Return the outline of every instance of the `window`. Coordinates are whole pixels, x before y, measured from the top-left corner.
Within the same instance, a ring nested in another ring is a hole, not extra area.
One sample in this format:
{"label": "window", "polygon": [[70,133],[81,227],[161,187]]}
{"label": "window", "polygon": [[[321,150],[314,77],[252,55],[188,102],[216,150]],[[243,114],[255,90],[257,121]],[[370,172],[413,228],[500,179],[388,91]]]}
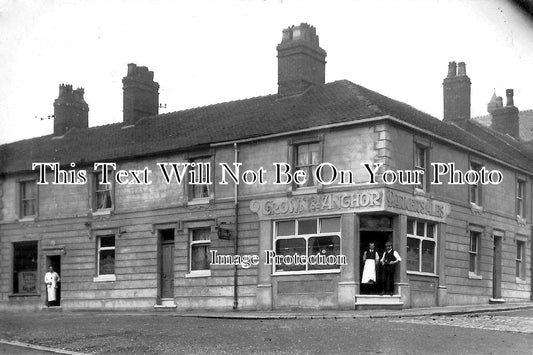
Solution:
{"label": "window", "polygon": [[412,219],[408,219],[407,224],[407,271],[429,273],[436,274],[436,249],[437,227],[435,223],[428,222]]}
{"label": "window", "polygon": [[425,191],[427,190],[427,184],[428,178],[427,173],[428,175],[427,165],[428,157],[427,159],[428,150],[427,148],[417,144],[416,143],[415,148],[414,170],[420,170],[424,172],[421,178],[420,184],[416,185],[416,188]]}
{"label": "window", "polygon": [[36,240],[31,242],[18,242],[13,244],[14,253],[13,256],[13,294],[29,294],[38,292],[39,281],[37,276],[38,272],[38,244]]}
{"label": "window", "polygon": [[99,236],[97,239],[97,278],[101,280],[115,280],[115,235],[107,235],[105,236]]}
{"label": "window", "polygon": [[[190,199],[210,199],[210,185],[206,184],[211,180],[210,178],[211,170],[210,166],[211,158],[206,157],[204,158],[197,158],[190,161],[191,164],[189,173]],[[192,171],[192,179],[191,176],[191,169]]]}
{"label": "window", "polygon": [[34,217],[37,213],[37,185],[35,179],[30,181],[24,181],[20,182],[20,215],[22,218],[27,217]]}
{"label": "window", "polygon": [[[480,182],[476,183],[478,184],[467,185],[470,187],[470,202],[478,206],[482,206],[482,191],[481,186],[482,186]],[[470,166],[470,170],[472,170],[479,171],[482,167],[481,165],[473,162],[471,162]]]}
{"label": "window", "polygon": [[525,262],[524,264],[525,256],[525,242],[523,241],[517,241],[516,262],[516,278],[523,279],[525,279]]}
{"label": "window", "polygon": [[[112,208],[113,204],[111,190],[111,184],[102,184],[102,173],[94,173],[95,181],[95,185],[94,204],[95,210],[108,210]],[[108,178],[111,180],[111,177]]]}
{"label": "window", "polygon": [[306,183],[304,184],[297,185],[297,188],[310,187],[316,186],[316,182],[314,178],[314,173],[317,166],[320,162],[319,154],[320,150],[319,143],[309,143],[305,144],[300,144],[295,146],[295,155],[296,157],[295,170],[303,170],[306,174]]}
{"label": "window", "polygon": [[199,275],[206,276],[210,275],[210,254],[211,242],[210,238],[211,228],[198,228],[196,229],[192,229],[190,233],[190,275]]}
{"label": "window", "polygon": [[470,235],[469,256],[469,272],[472,274],[479,275],[479,245],[481,237],[481,233],[477,231],[470,231]]}
{"label": "window", "polygon": [[521,218],[525,218],[525,181],[521,180],[517,180],[516,185],[516,215]]}
{"label": "window", "polygon": [[[275,222],[274,235],[274,245],[276,257],[281,256],[286,262],[278,263],[273,261],[274,269],[277,272],[292,272],[296,271],[303,272],[316,272],[320,270],[332,271],[340,269],[340,265],[344,264],[340,255],[340,242],[341,238],[340,227],[340,217],[327,217],[323,218],[304,218],[300,219],[279,221]],[[295,256],[299,256],[301,262],[296,262]],[[294,259],[292,263],[289,260]]]}

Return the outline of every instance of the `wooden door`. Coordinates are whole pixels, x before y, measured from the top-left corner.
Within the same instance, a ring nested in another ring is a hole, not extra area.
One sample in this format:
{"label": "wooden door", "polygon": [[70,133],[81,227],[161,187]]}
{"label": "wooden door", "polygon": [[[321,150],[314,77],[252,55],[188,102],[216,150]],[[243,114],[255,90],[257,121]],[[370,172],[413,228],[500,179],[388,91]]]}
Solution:
{"label": "wooden door", "polygon": [[501,299],[501,279],[502,275],[501,264],[501,255],[502,251],[501,242],[502,238],[499,236],[494,236],[493,255],[493,299]]}
{"label": "wooden door", "polygon": [[174,244],[166,243],[162,244],[161,265],[161,298],[173,298],[174,294],[173,285],[174,287],[173,262],[173,248]]}

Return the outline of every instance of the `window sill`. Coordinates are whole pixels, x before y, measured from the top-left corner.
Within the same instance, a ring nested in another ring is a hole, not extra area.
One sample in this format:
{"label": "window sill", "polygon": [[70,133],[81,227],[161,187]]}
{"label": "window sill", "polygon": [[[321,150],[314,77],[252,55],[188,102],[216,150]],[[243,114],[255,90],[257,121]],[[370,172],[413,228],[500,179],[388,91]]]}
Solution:
{"label": "window sill", "polygon": [[187,202],[187,205],[200,205],[209,204],[211,201],[212,200],[208,197],[204,198],[196,198],[191,200]]}
{"label": "window sill", "polygon": [[471,279],[480,280],[482,279],[482,275],[477,274],[470,272],[469,273],[468,278]]}
{"label": "window sill", "polygon": [[471,212],[474,214],[480,215],[483,214],[484,211],[483,206],[477,205],[476,203],[472,202],[470,202]]}
{"label": "window sill", "polygon": [[272,273],[272,276],[281,276],[302,275],[323,274],[336,274],[340,273],[340,269],[333,269],[329,270],[320,270],[300,271],[285,271],[287,272],[281,271]]}
{"label": "window sill", "polygon": [[516,217],[518,225],[522,226],[526,226],[527,222],[527,219],[525,218],[520,217],[522,216],[517,215]]}
{"label": "window sill", "polygon": [[414,195],[427,197],[430,194],[427,191],[416,187],[414,189]]}
{"label": "window sill", "polygon": [[104,209],[95,211],[91,212],[92,216],[100,216],[111,215],[112,209]]}
{"label": "window sill", "polygon": [[434,273],[423,272],[411,271],[406,271],[407,274],[410,275],[424,276],[433,277],[438,277],[438,275]]}
{"label": "window sill", "polygon": [[35,221],[37,217],[36,215],[32,216],[28,216],[18,219],[18,222],[23,223],[31,222],[35,222]]}
{"label": "window sill", "polygon": [[517,284],[521,284],[523,285],[527,284],[526,280],[518,277],[516,277],[516,282]]}
{"label": "window sill", "polygon": [[307,187],[297,188],[291,191],[292,195],[297,195],[314,194],[318,193],[318,187],[314,186],[312,187]]}
{"label": "window sill", "polygon": [[8,294],[9,299],[10,298],[25,297],[40,297],[40,293],[11,293],[13,294]]}
{"label": "window sill", "polygon": [[112,282],[116,281],[116,275],[114,274],[110,275],[101,275],[93,278],[93,282]]}
{"label": "window sill", "polygon": [[184,276],[187,278],[193,278],[206,277],[210,277],[211,275],[211,270],[199,270],[195,271],[192,271]]}

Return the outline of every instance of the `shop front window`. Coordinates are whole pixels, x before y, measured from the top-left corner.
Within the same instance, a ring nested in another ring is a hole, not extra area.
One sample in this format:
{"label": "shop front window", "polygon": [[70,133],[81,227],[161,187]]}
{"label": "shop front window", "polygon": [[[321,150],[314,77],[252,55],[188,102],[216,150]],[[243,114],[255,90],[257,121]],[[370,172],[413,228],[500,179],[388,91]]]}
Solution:
{"label": "shop front window", "polygon": [[13,289],[13,293],[18,294],[26,294],[37,293],[38,287],[37,267],[38,265],[38,244],[36,240],[31,242],[19,242],[13,244]]}
{"label": "shop front window", "polygon": [[272,263],[276,272],[292,272],[297,271],[302,272],[331,271],[340,270],[340,265],[344,264],[343,257],[340,253],[340,244],[341,240],[340,225],[340,217],[328,217],[326,218],[310,218],[281,221],[275,222],[274,235],[274,241],[276,257],[279,257],[279,263],[274,261]]}
{"label": "shop front window", "polygon": [[436,224],[429,222],[412,219],[408,219],[407,224],[407,271],[436,274],[436,230],[437,232]]}

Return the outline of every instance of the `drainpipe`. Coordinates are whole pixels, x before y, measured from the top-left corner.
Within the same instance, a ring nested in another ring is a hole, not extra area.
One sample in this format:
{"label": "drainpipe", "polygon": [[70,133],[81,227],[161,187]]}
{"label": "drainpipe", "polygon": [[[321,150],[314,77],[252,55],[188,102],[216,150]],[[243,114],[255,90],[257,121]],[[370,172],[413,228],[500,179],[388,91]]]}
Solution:
{"label": "drainpipe", "polygon": [[[235,183],[234,188],[234,198],[235,196],[234,203],[235,222],[234,243],[234,255],[238,255],[238,215],[239,217],[238,210],[238,185],[239,184]],[[238,265],[234,265],[234,295],[233,310],[238,310]],[[234,144],[234,159],[235,163],[238,163],[238,149],[236,141]]]}

